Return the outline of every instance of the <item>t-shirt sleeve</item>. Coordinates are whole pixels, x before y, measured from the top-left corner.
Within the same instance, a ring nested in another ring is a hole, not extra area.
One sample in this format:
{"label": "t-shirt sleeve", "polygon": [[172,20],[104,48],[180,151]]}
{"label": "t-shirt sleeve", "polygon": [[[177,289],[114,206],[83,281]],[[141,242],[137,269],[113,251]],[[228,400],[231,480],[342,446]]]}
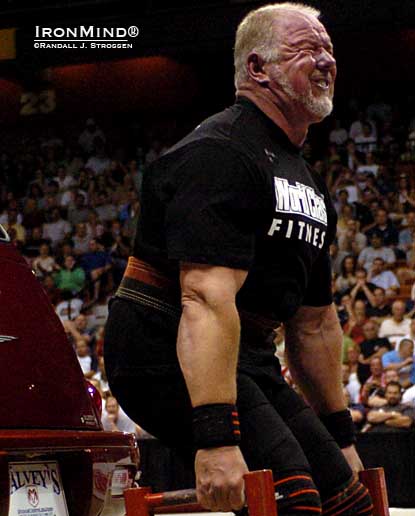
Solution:
{"label": "t-shirt sleeve", "polygon": [[254,261],[255,229],[260,219],[265,190],[251,163],[234,149],[223,145],[210,143],[189,150],[179,160],[178,168],[175,172],[179,180],[176,191],[167,205],[165,225],[168,257],[176,260],[238,268],[248,270]]}
{"label": "t-shirt sleeve", "polygon": [[322,250],[314,263],[305,295],[303,301],[303,305],[319,307],[320,306],[325,306],[330,305],[333,301],[331,286],[331,264],[328,250]]}

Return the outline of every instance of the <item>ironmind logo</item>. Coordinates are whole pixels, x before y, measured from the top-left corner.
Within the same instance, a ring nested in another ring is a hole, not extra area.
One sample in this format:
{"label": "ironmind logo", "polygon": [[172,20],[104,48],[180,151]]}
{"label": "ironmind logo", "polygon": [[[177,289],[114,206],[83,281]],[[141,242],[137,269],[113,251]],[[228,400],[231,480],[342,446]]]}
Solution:
{"label": "ironmind logo", "polygon": [[298,182],[293,185],[289,184],[287,179],[275,177],[274,179],[276,203],[275,211],[280,213],[301,215],[317,222],[327,225],[327,213],[324,198],[321,194],[319,194],[311,187]]}

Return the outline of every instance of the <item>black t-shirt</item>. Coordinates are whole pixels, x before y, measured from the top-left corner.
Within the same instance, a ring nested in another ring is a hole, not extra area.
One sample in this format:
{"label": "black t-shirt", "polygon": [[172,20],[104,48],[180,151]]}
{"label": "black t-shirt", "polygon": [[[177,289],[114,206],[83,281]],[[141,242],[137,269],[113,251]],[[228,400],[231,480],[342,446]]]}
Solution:
{"label": "black t-shirt", "polygon": [[[178,280],[179,261],[216,265],[248,270],[248,276],[237,297],[237,308],[277,321],[283,321],[292,316],[301,305],[322,306],[332,303],[330,262],[328,249],[336,231],[336,215],[326,187],[321,177],[309,168],[300,153],[283,132],[249,100],[240,97],[234,105],[204,121],[144,172],[140,217],[133,255],[150,263]],[[241,342],[244,332],[243,320]]]}
{"label": "black t-shirt", "polygon": [[[366,359],[381,348],[383,347],[390,351],[392,347],[388,339],[384,338],[377,337],[377,338],[365,340],[360,344],[360,350],[362,355]],[[370,376],[371,375],[370,368],[370,364],[363,364],[359,363],[357,373],[359,382],[363,385]]]}
{"label": "black t-shirt", "polygon": [[372,307],[370,304],[366,309],[366,313],[369,318],[372,317],[385,317],[390,315],[391,313],[391,309],[390,305],[386,305],[381,308],[379,307]]}

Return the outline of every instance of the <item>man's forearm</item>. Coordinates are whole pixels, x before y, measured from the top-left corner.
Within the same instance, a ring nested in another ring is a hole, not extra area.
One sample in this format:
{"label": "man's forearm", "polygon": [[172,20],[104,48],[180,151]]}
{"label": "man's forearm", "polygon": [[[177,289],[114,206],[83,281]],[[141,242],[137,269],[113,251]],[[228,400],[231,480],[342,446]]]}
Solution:
{"label": "man's forearm", "polygon": [[302,307],[293,318],[286,325],[286,350],[289,367],[294,379],[309,402],[317,413],[328,414],[345,409],[346,405],[343,394],[341,376],[342,331],[333,305],[323,310],[315,309],[319,316],[313,318],[313,307]]}
{"label": "man's forearm", "polygon": [[213,306],[197,301],[190,301],[184,305],[178,333],[177,349],[180,365],[182,369],[193,406],[214,403],[236,403],[236,371],[239,347],[240,327],[239,316],[235,304],[230,302]]}

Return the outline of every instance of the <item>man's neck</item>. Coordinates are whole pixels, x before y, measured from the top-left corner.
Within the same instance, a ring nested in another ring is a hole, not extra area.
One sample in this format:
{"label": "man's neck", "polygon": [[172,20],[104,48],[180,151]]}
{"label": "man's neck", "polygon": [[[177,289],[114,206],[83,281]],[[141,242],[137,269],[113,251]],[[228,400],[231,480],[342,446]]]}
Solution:
{"label": "man's neck", "polygon": [[236,91],[237,96],[242,96],[249,99],[285,133],[293,145],[300,147],[305,141],[310,123],[302,119],[292,102],[284,102],[284,99],[279,99],[267,90],[260,88],[252,87],[248,84],[245,84]]}

